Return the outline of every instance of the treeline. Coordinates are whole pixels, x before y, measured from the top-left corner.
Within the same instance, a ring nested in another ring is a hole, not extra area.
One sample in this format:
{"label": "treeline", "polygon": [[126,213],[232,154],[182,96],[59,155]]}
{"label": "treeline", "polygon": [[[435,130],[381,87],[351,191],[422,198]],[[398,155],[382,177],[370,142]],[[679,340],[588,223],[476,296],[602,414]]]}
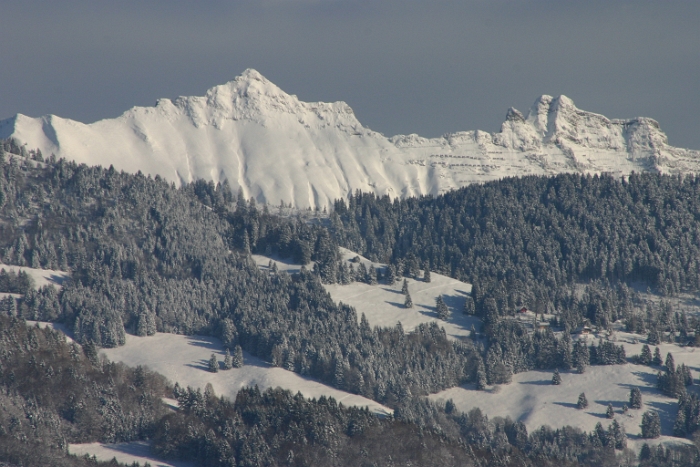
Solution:
{"label": "treeline", "polygon": [[[335,203],[331,219],[334,235],[341,244],[374,260],[392,262],[405,274],[427,263],[431,269],[474,284],[477,313],[483,313],[485,299],[494,297],[502,314],[524,304],[538,312],[570,307],[571,284],[597,280],[607,285],[642,281],[661,294],[700,290],[700,177],[635,174],[621,180],[611,176],[562,174],[553,177],[531,176],[473,185],[436,197],[430,196],[400,200],[360,193]],[[604,327],[626,311],[596,299],[580,312],[582,317]],[[614,300],[626,302],[626,291]]]}
{"label": "treeline", "polygon": [[371,329],[365,320],[359,323],[354,309],[334,303],[319,281],[319,275],[306,270],[293,277],[283,272],[260,271],[247,254],[246,248],[288,254],[337,264],[338,250],[327,230],[295,218],[275,218],[251,202],[232,196],[226,184],[196,183],[177,188],[163,180],[63,161],[37,166],[26,159],[5,155],[0,158],[0,219],[0,252],[6,263],[71,271],[71,280],[61,289],[28,290],[20,302],[1,303],[8,313],[34,320],[60,321],[73,331],[76,341],[104,347],[123,345],[126,332],[147,336],[157,331],[189,334],[198,333],[218,336],[232,350],[236,345],[272,363],[390,405],[412,394],[428,394],[472,380],[480,357],[470,343],[452,343],[438,327],[426,325],[409,334],[399,328]]}

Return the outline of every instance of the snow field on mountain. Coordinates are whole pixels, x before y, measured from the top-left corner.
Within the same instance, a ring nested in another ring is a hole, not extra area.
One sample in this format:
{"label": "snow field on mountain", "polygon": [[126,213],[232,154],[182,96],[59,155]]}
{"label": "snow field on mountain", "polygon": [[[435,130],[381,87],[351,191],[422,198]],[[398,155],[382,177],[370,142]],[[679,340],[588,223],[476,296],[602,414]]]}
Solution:
{"label": "snow field on mountain", "polygon": [[216,355],[222,369],[225,352],[221,341],[215,338],[206,336],[187,336],[165,333],[157,333],[153,336],[141,337],[127,334],[125,346],[100,350],[111,361],[121,362],[132,367],[142,365],[163,375],[173,382],[177,382],[183,387],[204,388],[207,383],[211,383],[217,395],[222,395],[234,401],[239,389],[256,385],[263,391],[269,388],[281,387],[295,393],[299,390],[306,398],[317,398],[323,395],[333,398],[347,406],[368,406],[371,411],[381,414],[391,413],[391,410],[369,399],[340,390],[290,371],[274,367],[260,359],[244,352],[244,367],[212,373],[208,371],[208,362],[212,352]]}
{"label": "snow field on mountain", "polygon": [[[657,373],[661,367],[628,364],[621,365],[589,366],[583,375],[573,371],[561,371],[561,385],[552,385],[553,371],[530,371],[513,375],[513,383],[488,388],[485,392],[476,390],[473,384],[448,389],[429,396],[430,400],[441,401],[452,399],[458,409],[466,412],[477,407],[491,418],[498,416],[524,422],[529,432],[545,424],[555,428],[570,425],[586,431],[592,431],[599,421],[606,430],[612,420],[606,418],[607,404],[612,404],[617,422],[625,427],[629,447],[638,451],[646,441],[650,444],[691,443],[689,439],[672,437],[672,433],[678,405],[676,399],[665,396],[656,389]],[[700,349],[669,344],[659,344],[664,361],[668,352],[673,354],[676,365],[683,363],[689,366],[696,382],[700,371]],[[648,410],[658,411],[661,421],[661,438],[654,440],[647,440],[640,437],[642,414]],[[628,357],[640,354],[644,339],[633,334],[617,333],[617,344],[624,344]],[[629,405],[630,390],[637,386],[642,394],[643,405],[641,409],[629,409],[627,414],[622,413],[623,404]],[[578,395],[584,392],[589,403],[588,409],[579,410],[576,406]],[[698,391],[698,386],[691,386],[689,391]],[[635,336],[641,343],[633,343]]]}
{"label": "snow field on mountain", "polygon": [[648,171],[667,173],[700,172],[700,151],[673,148],[655,121],[644,117],[620,121],[577,109],[570,98],[542,95],[526,115],[510,108],[500,132],[464,131],[430,139],[413,134],[387,137],[362,126],[347,103],[302,102],[295,96],[286,93],[255,70],[249,69],[230,82],[207,90],[206,96],[159,100],[154,107],[134,107],[116,118],[86,124],[52,115],[36,118],[19,115],[0,121],[0,138],[14,138],[20,145],[89,165],[113,166],[118,170],[158,175],[177,184],[202,179],[218,182],[227,179],[235,192],[241,187],[245,196],[273,206],[292,202],[297,208],[331,206],[335,199],[344,198],[358,190],[396,197],[437,194],[473,183],[479,183],[511,176],[606,172],[617,175]]}

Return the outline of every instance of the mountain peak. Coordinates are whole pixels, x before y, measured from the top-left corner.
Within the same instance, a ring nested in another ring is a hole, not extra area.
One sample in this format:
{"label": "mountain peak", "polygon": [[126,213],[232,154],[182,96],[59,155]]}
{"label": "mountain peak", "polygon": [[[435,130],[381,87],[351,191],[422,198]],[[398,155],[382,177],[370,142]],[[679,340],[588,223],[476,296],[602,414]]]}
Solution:
{"label": "mountain peak", "polygon": [[673,173],[700,172],[700,152],[669,147],[657,123],[650,119],[614,120],[578,109],[569,97],[541,95],[526,115],[511,107],[499,133],[464,131],[437,138],[423,138],[416,135],[387,137],[364,128],[346,103],[303,102],[279,88],[255,69],[248,69],[229,82],[209,89],[204,95],[159,100],[155,107],[135,107],[116,119],[107,119],[87,125],[53,116],[34,118],[20,116],[0,122],[0,137],[14,137],[20,144],[88,164],[112,165],[119,170],[156,174],[180,184],[202,178],[216,182],[227,179],[234,190],[242,189],[246,197],[254,197],[261,202],[290,202],[299,207],[328,206],[358,189],[391,196],[433,195],[474,182],[481,182],[513,175],[604,172],[620,174],[649,170]]}

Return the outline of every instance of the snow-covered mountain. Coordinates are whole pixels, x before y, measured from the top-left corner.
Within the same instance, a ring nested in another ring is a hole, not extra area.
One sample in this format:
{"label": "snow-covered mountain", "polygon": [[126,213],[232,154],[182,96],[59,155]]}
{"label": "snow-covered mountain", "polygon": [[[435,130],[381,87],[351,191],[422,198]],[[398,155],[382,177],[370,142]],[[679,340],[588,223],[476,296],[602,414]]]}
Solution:
{"label": "snow-covered mountain", "polygon": [[347,103],[305,103],[282,90],[251,68],[232,81],[209,90],[204,97],[184,97],[159,100],[154,107],[134,107],[117,118],[86,124],[50,115],[34,119],[20,114],[0,122],[0,138],[12,137],[29,148],[91,165],[113,165],[118,169],[161,176],[176,183],[201,178],[216,181],[227,179],[235,191],[241,186],[246,196],[275,205],[282,201],[301,207],[325,206],[357,189],[395,196],[436,194],[475,182],[481,182],[509,176],[569,172],[626,174],[634,170],[670,173],[700,172],[700,152],[671,147],[656,121],[646,118],[615,120],[577,109],[568,97],[540,96],[526,116],[511,108],[500,132],[465,131],[430,139],[414,135],[387,137],[362,126]]}

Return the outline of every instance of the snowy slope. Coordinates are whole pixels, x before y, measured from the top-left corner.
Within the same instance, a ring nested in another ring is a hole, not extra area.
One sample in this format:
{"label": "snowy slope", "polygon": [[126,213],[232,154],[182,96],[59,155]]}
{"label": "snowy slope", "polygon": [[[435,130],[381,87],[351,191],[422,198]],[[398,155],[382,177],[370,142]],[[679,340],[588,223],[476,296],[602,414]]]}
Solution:
{"label": "snowy slope", "polygon": [[[514,375],[512,383],[483,391],[476,390],[473,384],[448,389],[428,397],[433,400],[441,401],[452,399],[459,410],[467,411],[478,406],[488,417],[500,416],[523,422],[530,432],[543,424],[556,428],[567,425],[575,426],[587,431],[593,430],[599,421],[606,428],[612,421],[605,417],[607,405],[612,403],[615,413],[615,419],[624,426],[628,437],[628,446],[638,452],[644,442],[670,444],[691,443],[688,439],[677,438],[672,436],[674,422],[678,407],[677,399],[664,396],[656,387],[658,367],[629,364],[590,367],[582,374],[561,371],[562,384],[558,386],[552,385],[552,371],[530,371]],[[659,345],[663,358],[671,352],[677,365],[683,363],[690,366],[694,379],[700,366],[700,353],[696,348],[664,343]],[[640,438],[640,427],[642,415],[647,410],[657,410],[661,419],[661,438],[651,441]],[[641,352],[642,343],[632,343],[635,337],[644,341],[642,336],[620,332],[617,336],[617,344],[623,344],[628,356],[637,355]],[[627,414],[622,414],[622,406],[629,403],[630,389],[637,386],[641,391],[643,405],[641,409],[630,409]],[[575,407],[578,397],[584,391],[590,406],[581,411]],[[688,390],[696,393],[697,385]]]}
{"label": "snowy slope", "polygon": [[235,191],[241,186],[246,196],[275,205],[292,202],[298,207],[325,206],[357,189],[395,196],[436,194],[471,183],[518,175],[568,172],[625,174],[634,170],[679,173],[700,171],[700,152],[670,147],[658,124],[652,119],[613,120],[577,109],[568,97],[540,96],[526,116],[511,108],[500,132],[466,131],[429,139],[414,135],[387,137],[362,126],[346,103],[305,103],[282,90],[251,68],[232,81],[208,90],[205,96],[159,100],[154,107],[134,107],[117,118],[86,124],[50,115],[34,119],[20,114],[0,122],[0,138],[12,137],[29,148],[91,165],[113,165],[118,169],[161,176],[176,183],[202,178],[216,182],[227,178]]}

